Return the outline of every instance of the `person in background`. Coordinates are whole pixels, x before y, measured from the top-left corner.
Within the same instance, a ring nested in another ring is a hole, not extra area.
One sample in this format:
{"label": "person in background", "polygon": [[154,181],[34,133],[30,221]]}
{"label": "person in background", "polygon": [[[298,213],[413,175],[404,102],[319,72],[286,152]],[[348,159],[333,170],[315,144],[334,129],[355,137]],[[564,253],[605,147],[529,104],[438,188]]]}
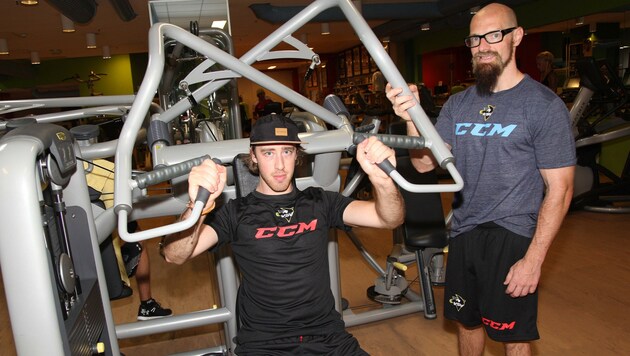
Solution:
{"label": "person in background", "polygon": [[258,99],[258,101],[254,107],[253,116],[254,121],[253,122],[259,118],[265,115],[265,109],[266,105],[272,103],[272,100],[266,97],[266,95],[265,91],[261,88],[259,88],[256,93],[256,95]]}
{"label": "person in background", "polygon": [[249,106],[248,104],[244,102],[243,98],[240,94],[239,97],[239,108],[241,120],[241,127],[243,135],[242,137],[249,137],[249,136],[251,129],[251,121],[249,117],[248,116],[249,110]]}
{"label": "person in background", "polygon": [[[518,70],[514,59],[517,48],[524,36],[524,29],[519,27],[514,11],[505,5],[491,3],[472,16],[470,34],[464,41],[471,50],[476,84],[450,97],[441,110],[435,126],[438,133],[452,150],[456,166],[464,181],[463,189],[454,196],[444,304],[444,317],[458,322],[459,355],[483,355],[486,333],[490,339],[503,343],[506,355],[531,355],[530,341],[539,339],[537,324],[538,285],[540,280],[542,264],[568,210],[572,196],[576,155],[569,114],[563,101],[540,83]],[[393,104],[395,113],[404,119],[411,120],[407,109],[417,104],[417,87],[409,86],[413,95],[404,95],[401,88],[392,88],[388,84],[387,97]],[[438,163],[428,149],[411,151],[412,163],[421,172],[434,169]],[[409,135],[419,135],[414,124],[408,120],[407,129]]]}
{"label": "person in background", "polygon": [[[118,231],[114,230],[111,237],[117,263],[116,276],[111,279],[120,277],[123,288],[121,294],[109,298],[113,300],[132,296],[133,291],[130,287],[130,282],[129,278],[135,276],[138,288],[140,303],[137,316],[137,320],[148,320],[172,315],[172,310],[164,308],[152,297],[150,279],[150,266],[149,255],[140,242],[132,243],[123,243],[119,236]],[[111,209],[114,204],[114,162],[104,159],[83,162],[86,173],[86,180],[90,190],[95,193],[93,203],[103,209]],[[75,127],[70,130],[76,137],[80,146],[90,145],[92,142],[96,142],[100,131],[99,127],[95,125],[84,125]],[[132,220],[128,225],[128,231],[133,232],[138,228],[138,223]],[[105,273],[111,270],[106,267]]]}
{"label": "person in background", "polygon": [[[172,310],[164,307],[152,297],[151,286],[151,273],[149,255],[147,250],[141,242],[130,243],[128,242],[121,246],[121,252],[126,272],[128,277],[135,277],[140,301],[140,305],[138,309],[137,320],[141,321],[162,318],[172,315]],[[138,231],[138,224],[135,220],[128,223],[128,231],[132,233]]]}
{"label": "person in background", "polygon": [[455,84],[452,87],[450,93],[450,95],[452,95],[462,91],[465,90],[466,86],[466,85],[459,80],[456,80]]}
{"label": "person in background", "polygon": [[540,77],[539,81],[544,85],[551,89],[555,93],[557,92],[558,84],[558,79],[556,74],[553,68],[553,63],[554,57],[552,53],[547,51],[539,53],[536,57],[536,64],[538,69],[540,73]]}
{"label": "person in background", "polygon": [[[226,168],[208,159],[192,169],[188,178],[190,199],[194,201],[200,186],[212,193],[204,209],[209,215],[195,226],[185,231],[167,236],[162,243],[164,257],[169,262],[180,264],[196,256],[229,242],[242,275],[237,300],[237,312],[241,326],[236,337],[236,355],[336,355],[340,356],[367,355],[360,347],[357,340],[346,330],[340,314],[336,310],[330,283],[327,252],[330,228],[346,229],[348,225],[390,229],[402,224],[404,217],[404,205],[398,188],[389,176],[375,164],[387,160],[395,164],[395,153],[373,136],[357,145],[357,159],[373,186],[374,200],[354,200],[339,193],[312,186],[300,191],[295,185],[293,175],[303,142],[299,141],[297,124],[284,116],[272,114],[257,119],[250,136],[249,170],[259,175],[259,181],[255,191],[242,198],[229,201],[210,214],[226,183]],[[192,209],[188,208],[181,217],[188,217]]]}

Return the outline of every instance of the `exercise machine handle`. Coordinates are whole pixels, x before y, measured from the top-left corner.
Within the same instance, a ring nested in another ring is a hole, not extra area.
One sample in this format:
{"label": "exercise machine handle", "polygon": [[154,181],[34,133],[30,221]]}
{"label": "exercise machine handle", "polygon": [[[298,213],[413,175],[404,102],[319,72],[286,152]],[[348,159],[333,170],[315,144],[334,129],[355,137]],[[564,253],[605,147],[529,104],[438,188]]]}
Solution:
{"label": "exercise machine handle", "polygon": [[[205,156],[198,157],[169,166],[165,166],[157,168],[151,172],[143,173],[135,177],[135,186],[138,188],[143,189],[149,186],[161,183],[188,173],[195,166],[199,165],[206,159],[211,159],[209,155],[203,155]],[[220,161],[213,159],[216,163],[220,164]]]}
{"label": "exercise machine handle", "polygon": [[377,134],[369,133],[353,132],[353,143],[357,144],[368,138],[372,136],[376,136],[379,140],[389,147],[393,148],[414,149],[420,149],[425,148],[425,141],[423,137],[415,136],[408,136],[385,134]]}
{"label": "exercise machine handle", "polygon": [[[146,230],[139,231],[134,233],[129,233],[127,229],[128,216],[128,212],[124,210],[119,211],[118,229],[120,237],[127,242],[136,242],[159,236],[167,235],[185,230],[193,226],[199,219],[206,203],[211,193],[207,189],[200,187],[190,216],[184,220],[168,225]],[[148,183],[156,184],[188,173],[195,166],[200,164],[206,159],[211,159],[208,155],[182,162],[172,166],[166,167],[162,167],[156,170],[143,175],[141,181],[143,186]],[[222,163],[214,157],[213,161],[218,164]]]}

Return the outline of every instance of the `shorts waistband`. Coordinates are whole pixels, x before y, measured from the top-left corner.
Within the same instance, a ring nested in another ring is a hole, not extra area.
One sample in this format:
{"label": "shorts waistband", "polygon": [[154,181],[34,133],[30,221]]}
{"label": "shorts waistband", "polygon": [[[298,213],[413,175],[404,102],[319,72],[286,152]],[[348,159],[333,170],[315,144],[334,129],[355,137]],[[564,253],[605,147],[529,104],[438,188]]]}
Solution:
{"label": "shorts waistband", "polygon": [[488,221],[490,222],[487,222],[477,225],[476,228],[485,229],[489,229],[502,228],[501,226],[492,221]]}

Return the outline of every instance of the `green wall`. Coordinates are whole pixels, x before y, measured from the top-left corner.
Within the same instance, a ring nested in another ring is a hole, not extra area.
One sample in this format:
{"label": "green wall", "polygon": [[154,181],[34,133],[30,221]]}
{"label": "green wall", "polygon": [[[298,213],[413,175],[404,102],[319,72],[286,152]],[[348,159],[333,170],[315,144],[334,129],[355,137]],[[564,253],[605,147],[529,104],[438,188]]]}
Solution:
{"label": "green wall", "polygon": [[78,83],[81,96],[89,96],[90,92],[88,88],[87,82],[80,83],[73,79],[67,79],[77,75],[82,80],[86,81],[91,71],[95,73],[105,73],[100,80],[94,82],[94,92],[101,93],[105,95],[128,95],[134,93],[130,57],[126,55],[117,55],[105,60],[101,57],[93,57],[66,59],[44,60],[38,65],[33,65],[29,63],[20,63],[21,67],[26,68],[19,77],[4,77],[0,84],[0,89],[11,89],[15,88],[30,89],[40,85],[46,85],[64,83]]}

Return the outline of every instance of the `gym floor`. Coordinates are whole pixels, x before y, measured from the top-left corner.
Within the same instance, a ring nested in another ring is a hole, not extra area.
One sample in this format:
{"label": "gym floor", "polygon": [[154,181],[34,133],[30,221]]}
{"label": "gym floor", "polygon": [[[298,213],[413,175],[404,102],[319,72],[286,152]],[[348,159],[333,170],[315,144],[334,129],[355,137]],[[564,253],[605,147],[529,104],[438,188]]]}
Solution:
{"label": "gym floor", "polygon": [[[533,343],[534,355],[625,355],[630,349],[628,334],[630,328],[630,265],[628,259],[630,248],[630,219],[628,215],[606,214],[577,211],[569,214],[547,257],[540,286],[539,327],[541,340]],[[349,328],[366,351],[373,355],[457,355],[457,343],[454,324],[442,318],[443,288],[434,287],[439,315],[436,320],[426,320],[418,313]],[[219,302],[211,254],[202,255],[182,266],[171,265],[164,262],[157,253],[157,241],[148,241],[148,247],[151,260],[153,296],[166,307],[171,308],[177,314],[210,308]],[[192,329],[124,340],[120,340],[121,351],[127,356],[166,355],[214,346],[222,343],[222,328],[219,324]],[[366,289],[374,283],[375,274],[346,236],[339,232],[342,293],[356,314],[377,306],[366,297]],[[379,263],[383,264],[391,246],[391,231],[372,229],[355,229],[356,234]],[[16,355],[7,311],[3,287],[0,283],[0,355]],[[139,303],[135,282],[132,278],[133,296],[111,303],[116,324],[135,321]],[[503,355],[502,346],[489,341],[484,355]],[[145,228],[173,221],[169,218],[144,220],[140,225]],[[416,276],[415,264],[406,277],[411,280]],[[415,281],[411,288],[419,287]]]}

